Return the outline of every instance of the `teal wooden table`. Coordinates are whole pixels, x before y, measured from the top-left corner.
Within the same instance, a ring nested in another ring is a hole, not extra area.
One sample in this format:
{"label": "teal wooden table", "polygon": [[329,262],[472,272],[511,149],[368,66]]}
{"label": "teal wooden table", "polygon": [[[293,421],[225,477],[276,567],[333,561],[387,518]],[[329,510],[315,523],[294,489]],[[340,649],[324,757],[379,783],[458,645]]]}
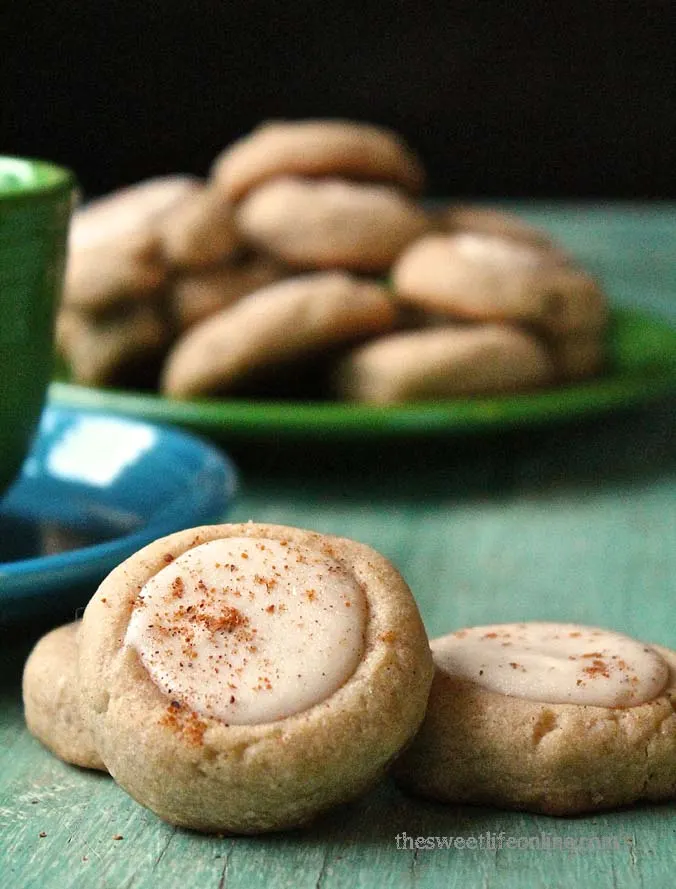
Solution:
{"label": "teal wooden table", "polygon": [[[431,636],[468,624],[535,619],[574,621],[605,625],[676,649],[676,399],[671,400],[582,422],[476,437],[332,447],[330,442],[307,448],[249,447],[238,452],[244,484],[233,518],[286,523],[353,537],[379,549],[399,566],[416,595]],[[109,778],[69,767],[52,758],[24,729],[18,684],[25,655],[43,627],[18,627],[0,637],[0,886],[15,889],[102,887],[106,889],[257,889],[261,887],[458,887],[462,889],[604,887],[673,887],[676,856],[676,805],[654,805],[572,819],[540,817],[481,808],[443,806],[407,798],[387,780],[361,800],[327,816],[306,831],[256,838],[210,838],[171,828],[135,804]],[[676,206],[531,206],[525,215],[548,226],[577,255],[604,278],[615,303],[645,307],[676,321]],[[451,848],[411,849],[403,837],[450,837]]]}

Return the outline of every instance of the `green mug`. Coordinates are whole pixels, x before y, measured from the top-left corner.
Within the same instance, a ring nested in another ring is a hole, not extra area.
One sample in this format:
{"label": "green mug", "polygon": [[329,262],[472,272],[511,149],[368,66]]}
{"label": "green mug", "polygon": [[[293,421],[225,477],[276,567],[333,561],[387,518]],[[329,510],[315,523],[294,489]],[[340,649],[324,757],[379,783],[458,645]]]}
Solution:
{"label": "green mug", "polygon": [[44,161],[11,157],[0,157],[0,496],[16,476],[26,455],[39,420],[53,369],[54,322],[63,284],[68,228],[75,189],[75,178],[69,170]]}

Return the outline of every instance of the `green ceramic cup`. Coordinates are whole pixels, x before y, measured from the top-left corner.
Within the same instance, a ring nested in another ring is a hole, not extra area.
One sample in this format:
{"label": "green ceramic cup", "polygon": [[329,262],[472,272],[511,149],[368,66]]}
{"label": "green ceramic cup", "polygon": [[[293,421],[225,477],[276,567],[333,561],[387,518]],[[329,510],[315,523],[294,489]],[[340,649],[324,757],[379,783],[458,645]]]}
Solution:
{"label": "green ceramic cup", "polygon": [[50,163],[31,159],[0,157],[0,497],[17,474],[28,449],[39,420],[53,367],[53,339],[56,310],[61,294],[65,264],[68,227],[76,182],[71,172]]}

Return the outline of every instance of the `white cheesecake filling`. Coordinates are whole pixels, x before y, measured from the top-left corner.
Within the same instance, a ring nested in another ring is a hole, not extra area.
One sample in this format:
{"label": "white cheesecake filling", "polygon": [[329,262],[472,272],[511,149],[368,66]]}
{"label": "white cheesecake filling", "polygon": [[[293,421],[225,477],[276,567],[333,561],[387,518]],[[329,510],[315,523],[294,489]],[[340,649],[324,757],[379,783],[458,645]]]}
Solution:
{"label": "white cheesecake filling", "polygon": [[323,702],[352,676],[363,654],[367,608],[364,595],[357,579],[336,560],[288,541],[246,538],[226,538],[208,542],[187,551],[150,579],[139,593],[124,642],[135,649],[154,683],[171,699],[173,708],[186,707],[200,715],[215,717],[228,724],[258,724],[281,719]]}
{"label": "white cheesecake filling", "polygon": [[669,667],[658,653],[642,643],[616,632],[573,624],[534,622],[475,627],[461,630],[435,640],[431,644],[436,664],[445,674],[473,682],[494,692],[546,703],[567,703],[614,708],[630,707],[653,700],[663,692],[669,680]]}

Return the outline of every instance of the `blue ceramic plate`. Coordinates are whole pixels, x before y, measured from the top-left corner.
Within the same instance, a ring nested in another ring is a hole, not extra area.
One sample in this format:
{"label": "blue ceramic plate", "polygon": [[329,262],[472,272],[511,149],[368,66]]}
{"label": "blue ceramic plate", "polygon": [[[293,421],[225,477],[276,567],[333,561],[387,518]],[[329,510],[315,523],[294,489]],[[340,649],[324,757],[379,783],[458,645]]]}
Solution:
{"label": "blue ceramic plate", "polygon": [[121,561],[151,540],[183,528],[219,521],[226,516],[236,485],[236,474],[229,460],[218,450],[186,432],[109,414],[50,406],[45,410],[36,439],[19,478],[0,501],[0,625],[41,615],[75,616],[76,609],[83,606],[106,574]]}

